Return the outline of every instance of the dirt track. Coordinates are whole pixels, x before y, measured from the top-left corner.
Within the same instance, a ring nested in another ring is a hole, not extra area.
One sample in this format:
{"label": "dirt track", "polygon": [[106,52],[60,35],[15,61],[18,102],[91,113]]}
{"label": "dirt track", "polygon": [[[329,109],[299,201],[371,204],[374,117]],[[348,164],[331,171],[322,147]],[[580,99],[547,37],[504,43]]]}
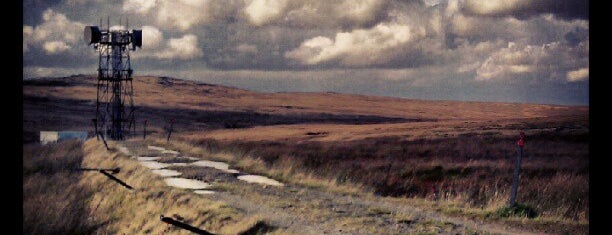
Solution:
{"label": "dirt track", "polygon": [[[184,173],[181,177],[196,179],[213,184],[214,194],[201,195],[193,194],[194,198],[205,197],[226,203],[248,215],[261,215],[271,225],[289,233],[300,234],[403,234],[410,233],[477,234],[487,233],[498,234],[529,234],[529,232],[506,227],[500,224],[492,223],[485,223],[467,219],[453,218],[407,204],[401,199],[386,198],[362,194],[353,194],[325,191],[321,189],[289,184],[282,187],[262,185],[244,182],[237,179],[235,174],[231,174],[214,168],[202,167],[198,168],[177,166],[172,166],[167,168]],[[172,157],[182,159],[174,155],[163,154],[159,151],[148,149],[146,144],[140,141],[127,141],[119,145],[125,146],[133,157],[141,156],[152,157],[158,156],[168,161],[172,161]]]}

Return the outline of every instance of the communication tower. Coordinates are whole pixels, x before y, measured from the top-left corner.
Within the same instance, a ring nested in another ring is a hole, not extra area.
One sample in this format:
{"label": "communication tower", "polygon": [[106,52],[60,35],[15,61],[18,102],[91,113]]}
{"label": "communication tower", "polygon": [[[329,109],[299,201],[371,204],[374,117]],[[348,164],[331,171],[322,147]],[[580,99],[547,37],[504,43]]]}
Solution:
{"label": "communication tower", "polygon": [[135,135],[135,123],[132,78],[133,71],[131,67],[129,50],[134,51],[142,46],[142,30],[138,29],[128,30],[126,24],[126,29],[111,29],[110,22],[105,30],[97,26],[86,26],[84,30],[84,40],[98,52],[99,56],[97,79],[97,88],[96,115],[94,119],[94,123],[96,135],[101,134],[109,137],[114,140],[123,140],[132,130]]}

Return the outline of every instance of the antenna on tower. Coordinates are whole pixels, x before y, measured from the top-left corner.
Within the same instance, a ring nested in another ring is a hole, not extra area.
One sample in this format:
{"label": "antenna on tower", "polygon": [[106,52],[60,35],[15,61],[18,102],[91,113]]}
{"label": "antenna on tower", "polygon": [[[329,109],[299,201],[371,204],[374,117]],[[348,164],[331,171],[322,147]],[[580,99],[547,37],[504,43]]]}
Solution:
{"label": "antenna on tower", "polygon": [[[97,91],[96,116],[94,122],[96,126],[95,129],[115,140],[123,140],[132,130],[135,135],[135,118],[133,97],[132,72],[129,51],[142,46],[142,30],[138,29],[134,29],[130,32],[127,28],[123,29],[122,28],[111,30],[110,25],[110,17],[107,17],[107,29],[101,29],[97,26],[86,26],[84,30],[84,39],[89,45],[93,44],[95,49],[99,53]],[[121,26],[121,17],[118,24]],[[128,26],[127,20],[125,25]]]}

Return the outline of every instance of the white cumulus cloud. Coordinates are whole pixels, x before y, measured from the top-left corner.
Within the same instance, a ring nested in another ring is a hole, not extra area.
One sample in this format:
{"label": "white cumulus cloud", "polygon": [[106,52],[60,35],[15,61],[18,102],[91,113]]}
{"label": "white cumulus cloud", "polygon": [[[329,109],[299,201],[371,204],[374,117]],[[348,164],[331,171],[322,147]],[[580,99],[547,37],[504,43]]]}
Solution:
{"label": "white cumulus cloud", "polygon": [[397,56],[396,51],[410,42],[425,36],[425,31],[422,27],[414,29],[407,25],[391,24],[387,24],[381,23],[370,29],[360,29],[349,32],[345,32],[337,33],[334,39],[321,36],[306,40],[297,48],[286,53],[284,57],[299,61],[299,63],[311,65],[332,61],[339,61],[341,64],[351,66],[363,66],[377,64],[384,64]]}
{"label": "white cumulus cloud", "polygon": [[213,19],[209,9],[210,1],[206,0],[179,0],[175,1],[161,1],[157,10],[157,23],[167,28],[176,27],[185,32],[193,26],[211,21]]}
{"label": "white cumulus cloud", "polygon": [[341,1],[336,5],[334,6],[335,14],[340,20],[351,22],[358,25],[362,25],[368,22],[374,21],[378,14],[383,8],[387,1],[377,0],[351,0],[349,1]]}
{"label": "white cumulus cloud", "polygon": [[186,34],[177,38],[165,38],[162,30],[161,30],[154,26],[147,25],[142,27],[142,32],[143,42],[142,48],[132,55],[136,58],[144,58],[167,59],[177,59],[182,60],[198,58],[203,56],[203,51],[198,45],[198,39],[196,35],[192,34]]}
{"label": "white cumulus cloud", "polygon": [[44,42],[43,47],[46,53],[47,52],[49,54],[56,54],[67,50],[70,49],[70,45],[69,47],[65,42],[61,41],[51,41],[49,42]]}
{"label": "white cumulus cloud", "polygon": [[191,34],[187,34],[180,38],[175,38],[169,39],[165,48],[158,52],[154,54],[154,57],[162,59],[174,59],[172,58],[181,59],[190,59],[200,57],[203,55],[202,49],[198,47],[198,41],[197,36]]}
{"label": "white cumulus cloud", "polygon": [[589,75],[589,68],[583,68],[576,70],[567,72],[566,79],[567,77],[567,81],[574,82],[579,81],[583,81],[588,79]]}
{"label": "white cumulus cloud", "polygon": [[115,31],[126,30],[126,26],[124,25],[112,25],[111,27],[110,25],[110,30],[113,31]]}
{"label": "white cumulus cloud", "polygon": [[163,34],[159,29],[153,26],[143,26],[142,29],[142,49],[145,50],[151,50],[156,48],[160,46],[162,43],[164,39]]}
{"label": "white cumulus cloud", "polygon": [[51,9],[48,9],[43,12],[42,17],[43,22],[40,25],[34,26],[23,25],[23,36],[24,52],[28,51],[32,46],[41,48],[48,54],[54,54],[66,51],[80,43],[84,43],[82,38],[83,30],[85,26],[83,23],[69,20],[66,16]]}
{"label": "white cumulus cloud", "polygon": [[464,7],[467,11],[475,14],[484,15],[498,15],[509,12],[525,7],[529,5],[530,1],[526,0],[467,0]]}
{"label": "white cumulus cloud", "polygon": [[255,25],[262,25],[274,21],[283,16],[288,5],[288,0],[252,0],[246,7],[244,10],[245,14],[247,15],[250,22]]}
{"label": "white cumulus cloud", "polygon": [[586,62],[576,54],[585,53],[578,48],[570,48],[565,44],[558,42],[554,42],[541,45],[518,45],[512,42],[506,47],[492,53],[476,71],[477,75],[476,80],[508,79],[525,77],[522,75],[528,75],[537,79],[570,80],[570,81],[584,79],[588,74],[588,69],[585,70],[581,69],[576,71],[568,72],[567,71],[574,70],[576,66]]}
{"label": "white cumulus cloud", "polygon": [[385,0],[340,0],[334,1],[320,0],[248,0],[243,8],[243,12],[249,23],[258,26],[272,24],[287,25],[305,27],[312,27],[347,26],[350,28],[357,26],[364,26],[378,22],[383,18],[385,9],[389,2]]}

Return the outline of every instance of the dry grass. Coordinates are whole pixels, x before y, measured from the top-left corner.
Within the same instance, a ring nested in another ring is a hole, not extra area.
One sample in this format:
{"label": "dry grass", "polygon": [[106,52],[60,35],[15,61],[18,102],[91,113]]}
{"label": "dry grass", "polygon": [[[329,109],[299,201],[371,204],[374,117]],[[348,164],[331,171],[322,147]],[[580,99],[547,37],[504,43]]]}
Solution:
{"label": "dry grass", "polygon": [[[434,189],[439,193],[439,200],[457,203],[468,212],[471,207],[492,212],[507,204],[516,155],[513,137],[499,135],[477,135],[473,134],[444,139],[420,139],[411,141],[394,138],[382,138],[344,142],[274,142],[270,141],[254,142],[235,141],[225,142],[208,139],[191,140],[192,148],[182,143],[184,149],[196,149],[207,157],[231,162],[240,168],[267,175],[280,180],[304,185],[349,192],[369,191],[382,196],[433,198]],[[523,161],[518,200],[534,208],[541,217],[565,221],[588,222],[589,206],[588,174],[589,170],[588,133],[581,130],[558,132],[538,132],[529,136],[529,144]]]}
{"label": "dry grass", "polygon": [[80,142],[72,141],[43,146],[36,144],[24,145],[23,151],[23,230],[24,234],[92,234],[103,222],[94,216],[89,209],[88,204],[91,200],[94,193],[90,188],[78,184],[79,179],[83,173],[72,171],[80,166],[84,154]]}
{"label": "dry grass", "polygon": [[[134,188],[134,190],[129,190],[110,180],[103,175],[94,172],[84,175],[80,181],[81,185],[88,186],[97,192],[92,198],[89,208],[103,220],[109,222],[100,229],[100,233],[125,234],[135,234],[139,233],[154,234],[166,233],[181,234],[189,234],[188,231],[169,226],[160,221],[160,215],[170,216],[176,213],[184,218],[183,222],[210,232],[222,234],[235,234],[248,226],[243,222],[254,220],[223,203],[213,201],[187,190],[173,188],[166,186],[159,176],[153,174],[148,170],[126,156],[117,152],[107,152],[101,143],[94,140],[90,140],[84,144],[85,150],[84,167],[121,167],[121,172],[115,176]],[[115,144],[111,142],[111,147]]]}
{"label": "dry grass", "polygon": [[[267,225],[264,217],[259,215],[255,215],[244,219],[238,222],[236,226],[229,226],[219,232],[222,234],[245,234],[243,235],[252,234],[266,234],[276,229]],[[281,234],[276,232],[271,234]]]}
{"label": "dry grass", "polygon": [[[213,201],[195,194],[188,190],[177,189],[166,186],[159,176],[153,174],[134,160],[116,151],[107,151],[101,143],[93,139],[82,144],[78,142],[68,142],[46,146],[30,145],[24,146],[24,233],[30,234],[190,234],[190,232],[168,225],[160,221],[160,215],[170,216],[177,214],[184,218],[181,222],[218,234],[239,234],[251,231],[268,231],[272,230],[261,217],[246,216],[224,203]],[[129,190],[96,171],[84,172],[72,172],[71,170],[79,167],[92,168],[109,168],[120,167],[121,171],[114,176],[135,189]],[[114,142],[109,145],[114,149]]]}
{"label": "dry grass", "polygon": [[[158,177],[152,174],[145,168],[119,154],[109,152],[99,143],[91,139],[83,145],[79,142],[68,142],[41,146],[34,144],[24,146],[24,181],[23,186],[24,196],[23,201],[24,219],[23,228],[25,234],[132,234],[155,233],[190,234],[189,232],[168,226],[158,218],[162,214],[169,216],[177,213],[186,219],[182,222],[211,231],[216,231],[222,228],[231,231],[237,220],[246,219],[227,205],[202,198],[195,199],[197,195],[185,190],[176,190],[166,186]],[[121,167],[121,172],[115,175],[136,190],[128,190],[97,171],[85,172],[74,172],[73,170],[80,167],[91,168],[108,168]]]}

